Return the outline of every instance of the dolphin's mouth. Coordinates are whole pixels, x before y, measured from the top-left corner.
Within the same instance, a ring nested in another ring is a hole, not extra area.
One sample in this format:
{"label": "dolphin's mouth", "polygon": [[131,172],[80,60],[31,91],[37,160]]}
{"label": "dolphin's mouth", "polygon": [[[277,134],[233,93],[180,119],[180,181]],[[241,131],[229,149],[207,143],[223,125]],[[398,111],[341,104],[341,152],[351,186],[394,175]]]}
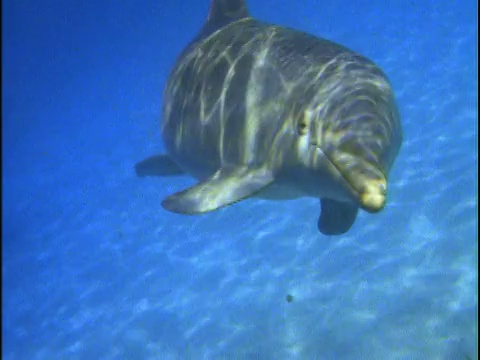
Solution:
{"label": "dolphin's mouth", "polygon": [[378,212],[384,208],[386,201],[386,178],[381,172],[372,165],[361,159],[357,159],[354,155],[339,152],[339,154],[329,154],[322,149],[317,143],[311,144],[335,172],[337,178],[341,179],[350,194],[359,204],[361,208],[368,212]]}

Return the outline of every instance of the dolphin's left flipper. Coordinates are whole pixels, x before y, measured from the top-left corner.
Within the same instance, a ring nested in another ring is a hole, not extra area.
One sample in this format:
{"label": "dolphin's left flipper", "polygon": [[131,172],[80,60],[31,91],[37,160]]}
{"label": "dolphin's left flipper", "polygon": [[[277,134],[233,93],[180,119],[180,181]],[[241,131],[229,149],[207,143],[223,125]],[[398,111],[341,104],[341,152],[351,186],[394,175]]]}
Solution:
{"label": "dolphin's left flipper", "polygon": [[320,232],[326,235],[339,235],[348,231],[355,221],[358,211],[358,206],[352,203],[342,202],[323,198],[325,199],[321,199],[321,213],[318,222],[318,228]]}
{"label": "dolphin's left flipper", "polygon": [[223,168],[217,171],[214,175],[192,187],[167,197],[162,203],[163,207],[173,212],[187,214],[197,214],[212,211],[224,206],[237,202],[248,197],[261,190],[272,183],[274,181],[272,172],[266,169],[253,169],[245,167],[235,167],[231,168]]}
{"label": "dolphin's left flipper", "polygon": [[165,176],[180,175],[185,173],[168,155],[162,154],[158,154],[160,155],[155,155],[148,158],[135,164],[135,169],[137,176],[141,177],[148,176]]}

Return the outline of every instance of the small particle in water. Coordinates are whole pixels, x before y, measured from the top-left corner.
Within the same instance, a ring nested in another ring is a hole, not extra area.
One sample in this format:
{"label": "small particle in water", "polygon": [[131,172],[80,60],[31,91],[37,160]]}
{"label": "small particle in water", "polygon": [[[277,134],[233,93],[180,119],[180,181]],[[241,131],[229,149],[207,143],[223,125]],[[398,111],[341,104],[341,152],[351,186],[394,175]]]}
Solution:
{"label": "small particle in water", "polygon": [[286,301],[289,303],[291,303],[293,301],[294,297],[290,294],[289,293],[286,297]]}

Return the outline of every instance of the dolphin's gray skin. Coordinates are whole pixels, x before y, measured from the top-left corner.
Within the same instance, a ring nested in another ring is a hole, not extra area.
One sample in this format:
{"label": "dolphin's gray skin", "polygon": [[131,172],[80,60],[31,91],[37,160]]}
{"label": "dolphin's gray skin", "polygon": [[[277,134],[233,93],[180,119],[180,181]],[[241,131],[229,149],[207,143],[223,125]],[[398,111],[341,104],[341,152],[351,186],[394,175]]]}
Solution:
{"label": "dolphin's gray skin", "polygon": [[319,198],[321,202],[321,214],[317,224],[320,232],[329,235],[345,233],[353,224],[360,208],[373,213],[385,207],[388,173],[399,151],[402,140],[402,131],[391,87],[384,73],[368,59],[340,45],[294,30],[258,21],[251,17],[243,0],[212,0],[207,21],[200,32],[181,54],[168,80],[164,94],[161,132],[168,154],[152,157],[136,165],[138,175],[167,175],[180,169],[200,180],[197,185],[167,197],[162,204],[168,210],[179,213],[196,214],[212,211],[254,195],[277,199],[307,196]]}

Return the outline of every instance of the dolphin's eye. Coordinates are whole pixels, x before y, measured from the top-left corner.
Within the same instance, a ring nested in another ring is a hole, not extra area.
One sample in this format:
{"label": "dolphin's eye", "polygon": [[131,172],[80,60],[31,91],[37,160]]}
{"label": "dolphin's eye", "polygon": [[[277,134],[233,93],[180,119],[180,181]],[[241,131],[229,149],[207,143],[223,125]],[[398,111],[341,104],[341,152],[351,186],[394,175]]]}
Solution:
{"label": "dolphin's eye", "polygon": [[299,136],[303,136],[308,134],[310,131],[311,123],[313,115],[311,111],[307,109],[302,112],[298,118],[297,127],[297,131]]}
{"label": "dolphin's eye", "polygon": [[298,125],[298,131],[299,135],[306,135],[308,131],[308,125],[306,120],[305,117],[303,117],[299,120]]}

